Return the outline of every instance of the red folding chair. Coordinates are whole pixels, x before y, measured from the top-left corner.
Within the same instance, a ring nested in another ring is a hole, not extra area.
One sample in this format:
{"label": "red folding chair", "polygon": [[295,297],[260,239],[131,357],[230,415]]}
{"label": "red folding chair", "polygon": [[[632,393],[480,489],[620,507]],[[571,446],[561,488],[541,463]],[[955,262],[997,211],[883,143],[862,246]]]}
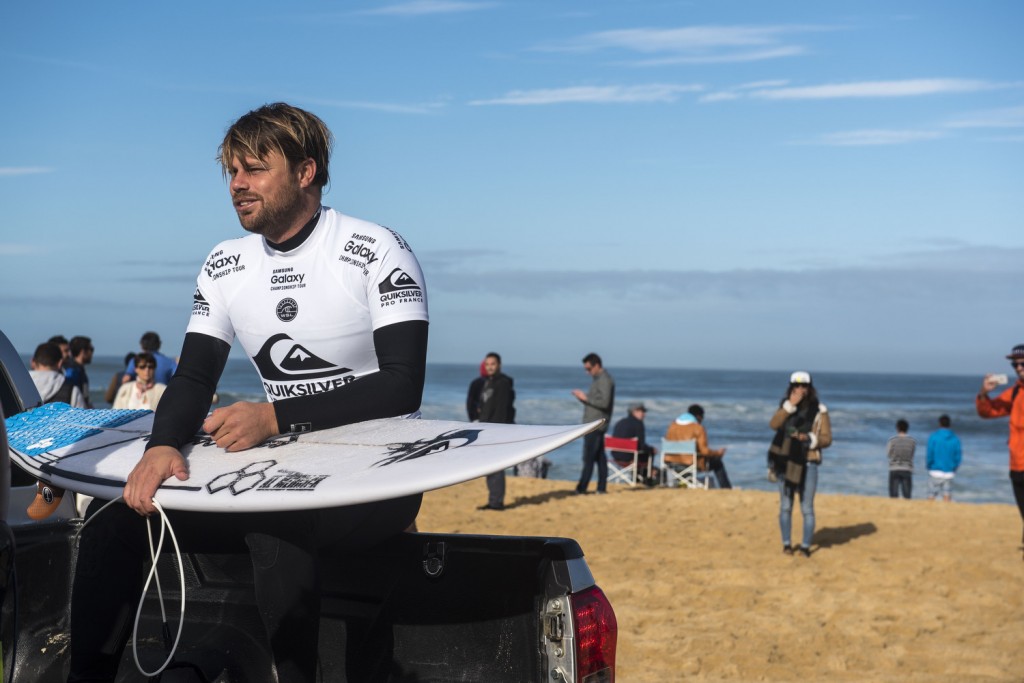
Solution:
{"label": "red folding chair", "polygon": [[[609,436],[605,436],[604,443],[609,469],[608,482],[620,481],[634,487],[637,485],[639,476],[639,444],[637,438],[624,438]],[[612,453],[620,455],[618,459]],[[629,460],[627,465],[627,456]]]}

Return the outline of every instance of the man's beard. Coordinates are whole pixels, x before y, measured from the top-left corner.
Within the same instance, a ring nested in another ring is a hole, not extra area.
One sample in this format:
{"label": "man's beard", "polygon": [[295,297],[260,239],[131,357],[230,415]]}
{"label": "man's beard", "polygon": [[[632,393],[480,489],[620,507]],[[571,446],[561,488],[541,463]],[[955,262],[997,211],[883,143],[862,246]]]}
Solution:
{"label": "man's beard", "polygon": [[272,242],[280,242],[282,237],[300,216],[303,209],[302,193],[297,190],[287,193],[280,201],[274,202],[269,201],[264,197],[260,197],[261,209],[255,215],[247,216],[238,215],[240,223],[245,230],[262,236]]}

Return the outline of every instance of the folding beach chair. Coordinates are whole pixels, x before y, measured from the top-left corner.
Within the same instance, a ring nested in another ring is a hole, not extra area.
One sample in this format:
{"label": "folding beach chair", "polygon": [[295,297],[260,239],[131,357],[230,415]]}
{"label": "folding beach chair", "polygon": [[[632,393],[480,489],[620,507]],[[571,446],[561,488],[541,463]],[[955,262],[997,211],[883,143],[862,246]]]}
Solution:
{"label": "folding beach chair", "polygon": [[[607,454],[608,472],[608,482],[620,481],[634,487],[638,484],[639,472],[639,444],[637,438],[624,438],[609,436],[604,437],[604,447]],[[632,461],[628,464],[623,464],[627,457]],[[614,457],[613,453],[620,455],[619,461]]]}
{"label": "folding beach chair", "polygon": [[[710,472],[700,470],[696,446],[696,440],[674,441],[663,439],[661,452],[662,462],[666,486],[674,487],[682,485],[687,488],[708,488]],[[666,456],[681,456],[681,462],[666,462]]]}

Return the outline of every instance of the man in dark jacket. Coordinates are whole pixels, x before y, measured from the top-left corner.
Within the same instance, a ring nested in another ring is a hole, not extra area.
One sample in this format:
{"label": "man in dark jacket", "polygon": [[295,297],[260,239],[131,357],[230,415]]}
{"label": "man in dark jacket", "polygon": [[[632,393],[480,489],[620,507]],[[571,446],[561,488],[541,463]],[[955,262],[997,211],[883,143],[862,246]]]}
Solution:
{"label": "man in dark jacket", "polygon": [[[479,407],[479,422],[510,424],[514,423],[515,415],[514,403],[515,395],[512,379],[501,372],[501,359],[499,354],[491,352],[484,359],[484,370],[486,377],[480,392]],[[505,484],[505,472],[502,470],[487,476],[488,500],[487,504],[479,507],[480,510],[495,510],[499,511],[504,509]]]}
{"label": "man in dark jacket", "polygon": [[[618,421],[615,425],[613,431],[612,437],[631,439],[636,437],[639,450],[638,457],[638,469],[646,484],[651,485],[657,483],[658,478],[652,466],[652,461],[657,449],[645,442],[646,430],[644,420],[646,409],[643,403],[633,403],[628,406],[627,416]],[[627,455],[618,451],[611,451],[618,462],[618,455]],[[632,465],[631,461],[621,461],[624,466]]]}

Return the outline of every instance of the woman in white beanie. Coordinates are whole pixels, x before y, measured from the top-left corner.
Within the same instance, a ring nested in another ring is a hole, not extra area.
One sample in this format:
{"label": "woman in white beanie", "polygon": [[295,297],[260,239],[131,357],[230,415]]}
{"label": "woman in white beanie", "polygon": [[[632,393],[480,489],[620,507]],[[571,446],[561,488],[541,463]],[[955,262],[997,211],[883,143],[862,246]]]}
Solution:
{"label": "woman in white beanie", "polygon": [[[791,375],[787,393],[780,402],[780,406],[769,422],[776,433],[768,452],[780,487],[780,502],[779,521],[784,553],[791,556],[795,551],[808,558],[815,526],[814,501],[818,477],[818,468],[822,460],[821,450],[831,445],[832,438],[830,421],[826,406],[819,401],[809,373],[798,370]],[[795,495],[799,492],[803,522],[802,542],[799,547],[791,546],[792,509]]]}

